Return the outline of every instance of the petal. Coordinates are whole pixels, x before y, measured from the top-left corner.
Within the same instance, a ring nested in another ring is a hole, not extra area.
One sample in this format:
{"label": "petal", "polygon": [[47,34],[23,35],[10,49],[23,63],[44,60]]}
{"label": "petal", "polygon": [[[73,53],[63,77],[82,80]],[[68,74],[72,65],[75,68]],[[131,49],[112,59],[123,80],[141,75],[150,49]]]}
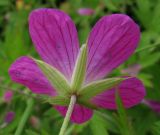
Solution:
{"label": "petal", "polygon": [[[141,102],[143,99],[146,93],[145,94],[145,89],[141,81],[134,77],[123,81],[118,87],[119,92],[122,100],[122,102],[125,108],[129,108]],[[98,95],[92,99],[92,102],[99,106],[100,107],[108,109],[116,109],[116,104],[115,97],[116,89],[110,89]]]}
{"label": "petal", "polygon": [[16,60],[11,66],[9,70],[9,74],[10,74],[12,80],[16,82],[24,85],[30,89],[31,89],[32,92],[39,94],[44,94],[55,95],[55,91],[52,87],[49,82],[42,73],[41,71],[34,61],[31,58],[24,56]]}
{"label": "petal", "polygon": [[8,111],[5,117],[5,122],[7,123],[11,123],[15,117],[15,112],[11,111],[9,113]]}
{"label": "petal", "polygon": [[[89,118],[90,120],[93,114],[93,111],[90,109],[85,107],[78,104],[76,104],[74,108],[73,112],[71,116],[71,121],[75,123],[80,124],[85,122],[89,120]],[[65,116],[65,115],[67,111],[67,107],[63,106],[55,106],[55,107],[61,114],[61,115]]]}
{"label": "petal", "polygon": [[77,33],[76,28],[74,24],[69,16],[63,12],[56,9],[37,9],[39,10],[35,10],[30,14],[29,21],[29,29],[32,40],[38,52],[43,59],[45,61],[56,68],[60,71],[70,80],[71,76],[77,55],[79,50],[79,46]]}
{"label": "petal", "polygon": [[95,12],[96,11],[90,8],[81,8],[78,10],[78,14],[83,15],[89,16],[94,14]]}
{"label": "petal", "polygon": [[93,28],[89,36],[88,43],[89,48],[88,51],[88,55],[87,76],[86,82],[88,82],[99,79],[104,77],[112,70],[121,64],[126,60],[127,60],[129,56],[133,53],[137,46],[140,38],[140,31],[138,26],[131,18],[126,15],[122,14],[112,14],[114,15],[105,16],[100,19]]}
{"label": "petal", "polygon": [[154,111],[157,113],[160,113],[160,101],[152,100],[145,99],[141,102],[143,103],[149,107]]}

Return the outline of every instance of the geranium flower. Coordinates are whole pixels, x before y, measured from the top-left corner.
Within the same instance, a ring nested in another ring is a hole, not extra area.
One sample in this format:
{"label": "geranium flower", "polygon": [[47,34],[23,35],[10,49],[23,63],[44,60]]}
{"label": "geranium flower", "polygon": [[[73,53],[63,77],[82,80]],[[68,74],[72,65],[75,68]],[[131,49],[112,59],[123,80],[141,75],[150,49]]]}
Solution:
{"label": "geranium flower", "polygon": [[[131,18],[126,15],[122,14],[115,14],[111,15],[105,16],[99,20],[93,28],[88,37],[87,44],[88,51],[87,52],[88,57],[87,62],[84,82],[81,87],[84,87],[109,75],[109,73],[129,58],[136,48],[139,42],[140,36],[140,31],[138,26]],[[79,44],[78,37],[75,25],[69,16],[63,12],[56,9],[38,9],[33,11],[30,15],[29,20],[29,29],[31,37],[37,51],[43,60],[64,75],[70,85],[72,79],[72,75],[75,67],[78,54],[81,52]],[[29,88],[33,93],[41,94],[45,94],[49,95],[53,97],[57,95],[57,91],[51,84],[40,68],[32,58],[24,56],[15,61],[9,69],[9,73],[11,77],[14,81],[22,84]],[[134,77],[132,78],[124,79],[118,87],[119,93],[125,108],[129,108],[139,103],[144,98],[145,94],[145,90],[143,85],[141,81]],[[99,107],[107,109],[116,109],[115,95],[116,89],[112,88],[104,91],[89,99],[91,103]],[[85,122],[91,118],[93,114],[93,109],[77,102],[74,108],[73,112],[71,116],[71,121],[79,124]],[[68,107],[59,105],[55,106],[55,107],[64,117]],[[77,94],[77,88],[74,92],[69,94]],[[80,72],[85,69],[81,69]]]}
{"label": "geranium flower", "polygon": [[4,94],[4,96],[3,97],[5,102],[8,103],[12,100],[13,95],[13,91],[9,90],[7,90]]}
{"label": "geranium flower", "polygon": [[81,8],[78,10],[78,14],[82,15],[87,16],[93,15],[95,12],[96,11],[90,8]]}
{"label": "geranium flower", "polygon": [[9,113],[8,111],[5,117],[5,122],[7,123],[11,123],[13,120],[15,116],[15,112],[11,111]]}

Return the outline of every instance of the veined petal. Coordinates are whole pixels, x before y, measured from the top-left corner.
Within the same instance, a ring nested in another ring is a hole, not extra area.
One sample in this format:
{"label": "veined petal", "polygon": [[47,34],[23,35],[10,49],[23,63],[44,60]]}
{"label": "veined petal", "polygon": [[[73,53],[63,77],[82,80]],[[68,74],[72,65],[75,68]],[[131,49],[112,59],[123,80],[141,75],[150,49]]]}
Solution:
{"label": "veined petal", "polygon": [[74,67],[77,56],[79,50],[79,46],[77,33],[76,28],[70,17],[68,15],[61,11],[56,9],[38,9],[31,12],[29,19],[29,29],[32,40],[38,52],[44,61],[45,61],[56,68],[66,76],[69,80],[71,79],[71,75],[73,71],[73,67]]}
{"label": "veined petal", "polygon": [[87,77],[86,82],[88,82],[99,79],[105,77],[108,73],[128,59],[129,56],[133,53],[137,46],[140,38],[140,31],[138,26],[129,16],[122,14],[112,14],[114,15],[105,16],[100,19],[93,28],[89,36],[88,41],[88,58],[87,73]]}
{"label": "veined petal", "polygon": [[45,94],[53,96],[57,94],[56,93],[52,86],[51,86],[49,82],[43,74],[37,65],[31,58],[24,56],[16,60],[11,66],[9,70],[9,74],[10,74],[12,80],[16,82],[24,85],[30,89],[31,89],[32,92],[39,94]]}
{"label": "veined petal", "polygon": [[[85,107],[78,104],[76,104],[74,108],[73,112],[71,116],[71,121],[75,123],[79,124],[83,123],[87,121],[92,117],[93,113],[94,112],[90,109]],[[67,111],[67,107],[63,106],[55,106],[55,107],[61,114],[61,115],[65,116],[65,115]]]}
{"label": "veined petal", "polygon": [[[129,108],[141,102],[146,94],[145,89],[141,81],[134,77],[124,80],[117,88],[117,89],[121,98],[123,104],[125,108]],[[108,109],[114,109],[118,108],[116,106],[116,88],[115,88],[108,90],[96,96],[92,99],[92,103],[93,103],[100,107]]]}

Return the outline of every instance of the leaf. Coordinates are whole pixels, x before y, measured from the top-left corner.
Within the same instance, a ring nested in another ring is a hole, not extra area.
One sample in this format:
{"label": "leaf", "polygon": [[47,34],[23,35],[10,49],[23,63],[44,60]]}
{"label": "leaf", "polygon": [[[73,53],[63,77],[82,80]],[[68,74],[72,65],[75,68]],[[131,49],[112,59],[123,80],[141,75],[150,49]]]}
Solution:
{"label": "leaf", "polygon": [[34,59],[34,60],[40,68],[51,84],[56,90],[60,95],[64,95],[68,93],[70,91],[70,87],[68,82],[62,73],[60,73],[57,69],[42,61]]}
{"label": "leaf", "polygon": [[153,125],[152,130],[153,135],[160,135],[160,121],[157,122]]}
{"label": "leaf", "polygon": [[[140,78],[142,81],[145,87],[146,86],[147,87],[153,88],[153,86],[155,86],[155,83],[152,82],[152,78],[153,78],[151,74],[147,74],[147,73],[141,73],[138,75],[138,78]],[[153,85],[154,84],[154,85]]]}
{"label": "leaf", "polygon": [[86,69],[87,55],[87,46],[85,43],[84,46],[83,44],[79,53],[79,55],[76,62],[72,77],[71,81],[71,85],[72,91],[74,91],[78,90],[81,86],[84,80],[85,76]]}
{"label": "leaf", "polygon": [[150,66],[154,64],[159,60],[160,60],[160,53],[159,52],[155,52],[155,53],[148,55],[147,56],[140,59],[142,67],[144,68]]}
{"label": "leaf", "polygon": [[107,8],[112,11],[117,11],[118,10],[118,6],[117,8],[116,5],[114,5],[113,1],[108,0],[104,0],[105,3]]}
{"label": "leaf", "polygon": [[39,134],[29,129],[27,129],[26,131],[25,129],[26,135],[37,135]]}
{"label": "leaf", "polygon": [[123,121],[127,121],[125,109],[123,105],[122,101],[119,94],[118,89],[116,92],[116,104],[118,109],[118,113],[121,120]]}
{"label": "leaf", "polygon": [[10,2],[9,0],[1,0],[0,2],[0,6],[9,6]]}
{"label": "leaf", "polygon": [[[141,22],[145,28],[149,28],[151,24],[151,23],[150,19],[151,21],[153,17],[152,11],[151,13],[151,8],[152,4],[151,4],[150,0],[144,0],[146,1],[142,0],[136,0],[137,8],[134,8],[134,12],[137,17],[138,17],[139,21],[141,21]],[[147,22],[149,23],[146,23]]]}
{"label": "leaf", "polygon": [[110,111],[111,114],[109,114],[109,111],[108,114],[105,112],[101,112],[97,110],[96,112],[95,110],[95,115],[98,115],[103,118],[103,120],[107,121],[106,122],[105,125],[107,125],[107,129],[112,132],[118,134],[119,132],[117,124],[117,121],[116,121],[111,112]]}
{"label": "leaf", "polygon": [[82,99],[89,99],[97,95],[98,94],[99,94],[108,89],[110,89],[114,87],[120,83],[125,79],[127,78],[108,78],[110,79],[106,79],[98,81],[93,82],[83,87],[79,92],[79,93],[82,97]]}
{"label": "leaf", "polygon": [[118,91],[118,87],[116,93],[116,101],[118,114],[119,128],[120,131],[122,135],[134,135],[131,125],[128,120],[127,117],[126,111],[124,107]]}
{"label": "leaf", "polygon": [[45,102],[47,102],[54,105],[60,105],[65,106],[69,105],[70,101],[70,99],[66,97],[58,96],[52,97],[41,95],[40,98],[41,99]]}
{"label": "leaf", "polygon": [[93,135],[109,135],[109,133],[107,131],[107,122],[105,121],[106,120],[101,117],[97,115],[94,115],[92,119],[89,124],[90,128],[91,128],[92,132]]}

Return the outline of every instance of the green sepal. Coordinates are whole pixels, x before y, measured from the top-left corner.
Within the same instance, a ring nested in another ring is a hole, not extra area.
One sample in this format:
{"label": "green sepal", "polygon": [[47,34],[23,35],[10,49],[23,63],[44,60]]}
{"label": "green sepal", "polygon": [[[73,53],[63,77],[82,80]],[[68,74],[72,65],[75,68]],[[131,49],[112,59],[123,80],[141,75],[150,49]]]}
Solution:
{"label": "green sepal", "polygon": [[79,92],[79,95],[81,95],[82,100],[86,100],[91,98],[101,93],[102,93],[102,92],[115,87],[116,86],[124,80],[127,78],[110,78],[108,79],[101,80],[99,81],[95,81],[89,84],[88,84],[82,88]]}
{"label": "green sepal", "polygon": [[78,99],[77,103],[78,101],[78,105],[79,104],[87,107],[95,110],[99,108],[94,104],[88,100],[84,100]]}
{"label": "green sepal", "polygon": [[44,62],[43,61],[34,59],[34,60],[36,63],[40,68],[43,73],[49,81],[51,84],[55,89],[59,95],[66,95],[70,90],[70,86],[64,75],[61,73],[55,68]]}
{"label": "green sepal", "polygon": [[72,92],[79,90],[83,83],[85,76],[86,70],[87,54],[87,46],[85,43],[81,48],[76,62],[72,76],[71,83]]}
{"label": "green sepal", "polygon": [[57,105],[68,106],[70,102],[70,99],[66,97],[58,96],[51,97],[42,95],[41,94],[40,98],[43,102],[48,103],[53,105]]}

